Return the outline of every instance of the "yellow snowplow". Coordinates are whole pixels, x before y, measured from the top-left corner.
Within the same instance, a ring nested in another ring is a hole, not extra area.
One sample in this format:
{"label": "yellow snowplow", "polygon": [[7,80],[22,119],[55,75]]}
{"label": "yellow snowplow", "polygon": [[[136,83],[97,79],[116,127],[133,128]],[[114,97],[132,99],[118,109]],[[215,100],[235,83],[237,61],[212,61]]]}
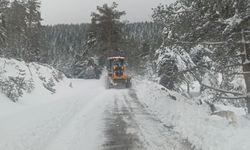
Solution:
{"label": "yellow snowplow", "polygon": [[108,57],[107,60],[107,71],[108,73],[106,81],[106,88],[130,88],[131,86],[131,77],[130,77],[126,74],[126,70],[127,64],[125,60],[125,57]]}

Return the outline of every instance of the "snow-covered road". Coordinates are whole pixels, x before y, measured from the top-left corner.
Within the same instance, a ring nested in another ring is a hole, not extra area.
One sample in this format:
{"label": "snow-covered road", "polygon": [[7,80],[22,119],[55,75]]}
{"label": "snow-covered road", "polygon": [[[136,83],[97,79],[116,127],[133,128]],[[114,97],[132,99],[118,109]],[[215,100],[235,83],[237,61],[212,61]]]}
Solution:
{"label": "snow-covered road", "polygon": [[60,98],[49,101],[47,99],[45,103],[25,107],[0,118],[0,150],[134,150],[146,149],[151,150],[176,150],[191,149],[189,144],[180,138],[177,133],[173,132],[171,126],[167,126],[158,118],[149,112],[143,102],[143,100],[139,100],[135,90],[117,90],[113,89],[109,90],[105,89],[100,80],[73,80],[73,89],[60,93]]}
{"label": "snow-covered road", "polygon": [[172,131],[172,127],[166,125],[158,118],[152,114],[148,111],[146,105],[141,102],[138,98],[134,89],[127,90],[121,91],[115,94],[111,104],[109,104],[106,110],[105,127],[105,139],[104,149],[111,150],[186,150],[191,149],[191,145],[189,145],[186,141],[181,139],[178,134]]}

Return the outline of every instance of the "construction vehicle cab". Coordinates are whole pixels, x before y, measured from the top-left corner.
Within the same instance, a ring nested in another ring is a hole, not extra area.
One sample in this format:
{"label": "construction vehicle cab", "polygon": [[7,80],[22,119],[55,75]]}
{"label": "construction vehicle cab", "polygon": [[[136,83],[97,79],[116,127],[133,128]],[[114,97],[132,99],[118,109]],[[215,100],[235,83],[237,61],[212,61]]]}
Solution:
{"label": "construction vehicle cab", "polygon": [[107,60],[107,69],[108,73],[106,83],[106,87],[109,88],[130,88],[131,86],[130,78],[131,79],[127,74],[126,76],[126,64],[125,57],[108,57]]}

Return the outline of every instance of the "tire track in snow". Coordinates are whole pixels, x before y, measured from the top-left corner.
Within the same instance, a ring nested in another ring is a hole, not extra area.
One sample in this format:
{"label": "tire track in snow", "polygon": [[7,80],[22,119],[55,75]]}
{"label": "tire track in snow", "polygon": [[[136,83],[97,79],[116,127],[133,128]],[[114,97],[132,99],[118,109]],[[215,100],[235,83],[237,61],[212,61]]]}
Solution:
{"label": "tire track in snow", "polygon": [[174,132],[172,126],[168,126],[161,121],[158,117],[148,111],[146,105],[142,103],[142,100],[139,100],[135,91],[136,90],[130,89],[129,94],[125,96],[125,100],[128,105],[130,108],[134,108],[134,113],[139,123],[141,132],[144,136],[145,140],[149,143],[149,150],[151,149],[164,150],[166,149],[171,150],[193,150],[192,145],[186,140],[180,137],[178,133]]}
{"label": "tire track in snow", "polygon": [[123,101],[120,99],[118,99],[118,97],[122,97],[124,92],[121,93],[115,97],[114,102],[111,109],[107,109],[106,114],[105,123],[106,121],[106,127],[105,131],[106,141],[104,145],[103,146],[103,150],[130,150],[134,149],[139,150],[143,150],[143,144],[140,140],[137,134],[137,125],[135,121],[133,120],[133,116],[130,112],[129,108],[125,106],[125,105],[121,103]]}
{"label": "tire track in snow", "polygon": [[185,141],[181,139],[177,134],[172,131],[172,127],[168,127],[155,116],[148,112],[146,107],[140,102],[134,90],[124,90],[118,94],[115,99],[111,109],[109,108],[106,112],[106,130],[105,128],[106,141],[103,146],[103,150],[146,150],[144,149],[151,150],[188,150],[192,149],[190,145]]}
{"label": "tire track in snow", "polygon": [[76,115],[74,117],[70,123],[66,126],[64,130],[60,132],[56,138],[51,143],[49,147],[47,147],[47,150],[53,150],[57,149],[64,150],[77,150],[81,149],[92,150],[99,149],[98,147],[101,145],[103,137],[101,136],[103,128],[103,113],[108,102],[107,99],[112,99],[112,93],[109,92],[111,91],[105,91],[102,93],[100,93],[92,99],[90,100],[88,104],[84,106],[80,112]]}

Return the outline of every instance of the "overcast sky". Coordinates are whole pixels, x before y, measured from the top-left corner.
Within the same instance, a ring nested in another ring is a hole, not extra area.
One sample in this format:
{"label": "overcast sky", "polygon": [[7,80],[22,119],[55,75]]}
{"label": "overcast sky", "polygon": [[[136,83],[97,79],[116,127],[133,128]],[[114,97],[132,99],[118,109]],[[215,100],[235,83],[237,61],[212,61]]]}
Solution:
{"label": "overcast sky", "polygon": [[114,1],[118,3],[119,5],[119,10],[123,10],[127,13],[125,17],[121,18],[124,20],[128,20],[129,22],[150,21],[151,19],[152,12],[151,8],[158,6],[159,3],[165,4],[167,3],[168,4],[175,1],[176,0],[41,0],[42,5],[41,6],[41,11],[43,20],[44,18],[43,24],[50,24],[73,23],[86,23],[90,22],[90,16],[91,12],[95,12],[96,10],[96,5],[101,6],[105,3],[111,4]]}

